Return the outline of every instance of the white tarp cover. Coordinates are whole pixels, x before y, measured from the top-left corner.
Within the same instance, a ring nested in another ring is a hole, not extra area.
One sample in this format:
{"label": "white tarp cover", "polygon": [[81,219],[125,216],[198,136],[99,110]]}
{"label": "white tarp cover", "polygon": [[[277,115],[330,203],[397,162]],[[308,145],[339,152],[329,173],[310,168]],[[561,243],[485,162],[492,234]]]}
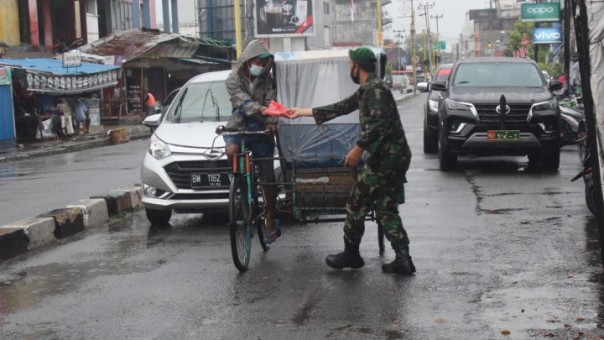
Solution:
{"label": "white tarp cover", "polygon": [[604,172],[601,170],[604,169],[604,147],[603,143],[604,139],[604,99],[601,95],[604,91],[604,19],[604,2],[592,1],[587,1],[586,5],[588,21],[590,50],[590,83],[594,106],[594,111],[597,127],[597,138],[600,169],[601,183],[604,184]]}
{"label": "white tarp cover", "polygon": [[[276,72],[276,78],[278,93],[278,101],[288,107],[315,107],[334,103],[351,95],[357,90],[359,85],[354,84],[350,77],[348,63],[349,59],[347,50],[323,50],[319,51],[283,52],[275,52]],[[307,167],[326,166],[342,166],[343,158],[349,150],[357,141],[359,137],[359,125],[358,110],[353,113],[339,117],[320,126],[316,125],[313,118],[305,117],[292,120],[281,118],[279,125],[279,134],[282,156],[286,158],[288,163],[294,162],[299,166]]]}

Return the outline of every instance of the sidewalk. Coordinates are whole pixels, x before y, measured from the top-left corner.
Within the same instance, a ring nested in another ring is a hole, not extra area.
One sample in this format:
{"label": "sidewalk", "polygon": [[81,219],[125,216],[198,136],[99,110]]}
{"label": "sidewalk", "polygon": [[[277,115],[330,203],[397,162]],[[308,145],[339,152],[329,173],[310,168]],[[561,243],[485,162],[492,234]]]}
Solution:
{"label": "sidewalk", "polygon": [[45,156],[88,149],[102,146],[111,145],[108,135],[108,131],[124,128],[127,132],[130,139],[137,139],[148,138],[151,134],[149,128],[140,124],[120,124],[116,125],[106,125],[95,130],[92,129],[93,132],[86,135],[75,135],[67,136],[61,139],[48,138],[43,141],[38,140],[22,141],[17,142],[17,147],[4,149],[0,149],[0,163],[5,162],[29,158]]}

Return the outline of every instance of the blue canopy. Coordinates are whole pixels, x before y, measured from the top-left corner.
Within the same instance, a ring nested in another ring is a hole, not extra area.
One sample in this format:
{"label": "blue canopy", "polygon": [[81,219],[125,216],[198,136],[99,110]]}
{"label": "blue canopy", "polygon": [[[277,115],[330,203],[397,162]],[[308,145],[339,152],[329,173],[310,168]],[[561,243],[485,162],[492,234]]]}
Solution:
{"label": "blue canopy", "polygon": [[21,69],[24,72],[28,91],[48,93],[65,94],[72,94],[92,91],[116,85],[120,66],[84,63],[76,67],[63,67],[63,61],[59,59],[39,58],[32,59],[0,59],[0,65],[11,66],[16,76]]}

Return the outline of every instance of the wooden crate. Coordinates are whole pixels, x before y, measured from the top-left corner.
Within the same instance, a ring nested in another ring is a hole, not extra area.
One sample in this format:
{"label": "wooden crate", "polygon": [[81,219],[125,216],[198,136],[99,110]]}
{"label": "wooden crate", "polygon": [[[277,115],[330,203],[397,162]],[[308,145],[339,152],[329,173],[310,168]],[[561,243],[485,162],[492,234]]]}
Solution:
{"label": "wooden crate", "polygon": [[324,169],[305,169],[302,171],[297,171],[294,180],[294,207],[299,208],[312,209],[329,211],[335,208],[344,208],[348,197],[354,183],[354,179],[351,170],[344,168],[328,168]]}

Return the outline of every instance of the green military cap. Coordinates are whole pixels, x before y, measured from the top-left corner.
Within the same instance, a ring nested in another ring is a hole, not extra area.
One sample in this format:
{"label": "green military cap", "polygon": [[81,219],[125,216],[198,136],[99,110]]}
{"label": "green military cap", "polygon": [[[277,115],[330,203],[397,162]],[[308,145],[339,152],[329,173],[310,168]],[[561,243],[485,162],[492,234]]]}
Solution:
{"label": "green military cap", "polygon": [[263,53],[257,56],[258,58],[263,59],[268,58],[274,56],[270,53],[268,52],[264,52],[266,53]]}
{"label": "green military cap", "polygon": [[350,59],[356,62],[376,62],[377,60],[374,53],[368,48],[364,47],[363,47],[358,48],[353,50],[349,50],[349,55]]}

